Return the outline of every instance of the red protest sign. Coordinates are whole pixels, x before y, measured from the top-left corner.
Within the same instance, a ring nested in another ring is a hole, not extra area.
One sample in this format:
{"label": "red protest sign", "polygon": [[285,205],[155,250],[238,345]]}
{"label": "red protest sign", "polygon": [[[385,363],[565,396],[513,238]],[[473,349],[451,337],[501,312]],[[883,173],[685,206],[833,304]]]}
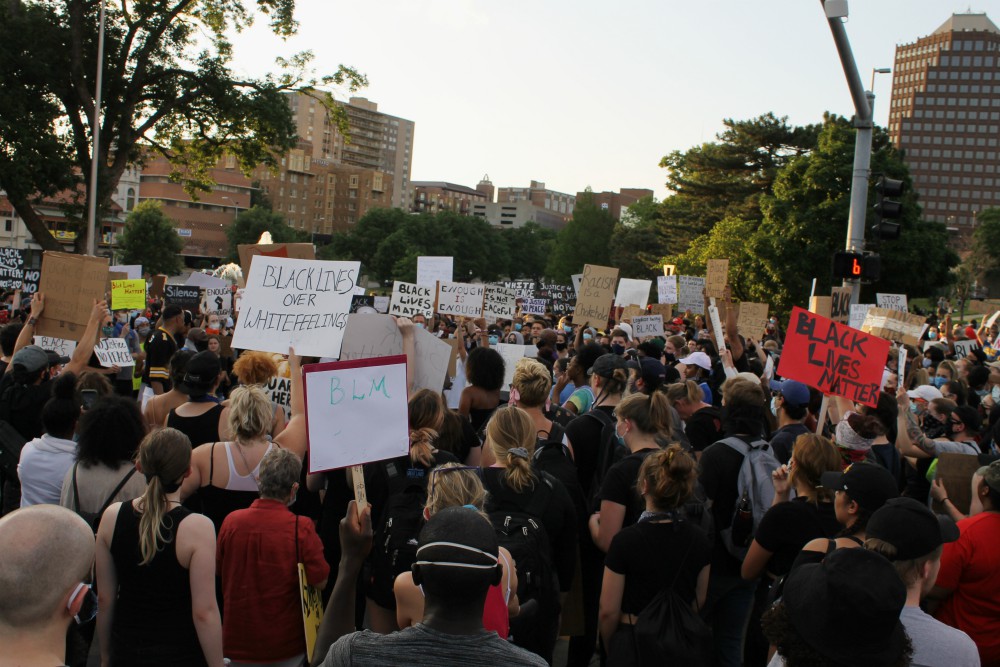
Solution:
{"label": "red protest sign", "polygon": [[885,363],[890,346],[889,341],[867,334],[795,306],[792,312],[777,372],[783,377],[799,381],[828,394],[832,394],[876,408]]}

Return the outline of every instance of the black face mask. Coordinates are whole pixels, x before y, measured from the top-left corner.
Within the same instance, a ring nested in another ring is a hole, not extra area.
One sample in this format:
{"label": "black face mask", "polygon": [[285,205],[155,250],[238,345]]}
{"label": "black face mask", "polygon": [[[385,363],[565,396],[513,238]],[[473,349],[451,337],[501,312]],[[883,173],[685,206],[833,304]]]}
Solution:
{"label": "black face mask", "polygon": [[924,417],[922,425],[922,430],[927,437],[932,439],[942,437],[948,435],[948,425],[944,422],[927,413]]}
{"label": "black face mask", "polygon": [[556,344],[556,348],[558,351],[562,351],[566,350],[567,346],[567,344],[565,343],[561,343],[557,342]]}
{"label": "black face mask", "polygon": [[665,352],[663,356],[669,364],[676,361],[676,355],[672,353],[667,353]]}

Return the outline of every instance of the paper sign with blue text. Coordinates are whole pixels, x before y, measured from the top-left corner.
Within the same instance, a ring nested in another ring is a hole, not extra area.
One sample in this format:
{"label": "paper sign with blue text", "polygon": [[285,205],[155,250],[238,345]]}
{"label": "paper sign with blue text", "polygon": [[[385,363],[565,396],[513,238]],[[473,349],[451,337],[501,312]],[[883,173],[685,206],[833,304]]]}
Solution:
{"label": "paper sign with blue text", "polygon": [[284,353],[293,345],[298,355],[335,357],[339,356],[351,302],[352,293],[360,272],[360,262],[305,260],[258,255],[254,258],[248,278],[234,335],[233,348]]}
{"label": "paper sign with blue text", "polygon": [[[303,367],[307,432],[309,445],[309,472],[313,473],[405,456],[409,450],[408,403],[406,360],[404,355],[363,360],[343,361],[307,365]],[[254,262],[252,271],[260,265]]]}

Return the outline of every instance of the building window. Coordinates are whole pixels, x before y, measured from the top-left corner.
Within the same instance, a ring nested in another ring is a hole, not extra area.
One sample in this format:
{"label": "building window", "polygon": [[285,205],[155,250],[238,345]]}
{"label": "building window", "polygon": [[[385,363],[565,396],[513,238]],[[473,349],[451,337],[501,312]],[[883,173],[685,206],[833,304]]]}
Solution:
{"label": "building window", "polygon": [[126,202],[126,206],[125,208],[127,212],[133,210],[135,206],[135,202],[136,196],[135,189],[130,187],[127,191]]}

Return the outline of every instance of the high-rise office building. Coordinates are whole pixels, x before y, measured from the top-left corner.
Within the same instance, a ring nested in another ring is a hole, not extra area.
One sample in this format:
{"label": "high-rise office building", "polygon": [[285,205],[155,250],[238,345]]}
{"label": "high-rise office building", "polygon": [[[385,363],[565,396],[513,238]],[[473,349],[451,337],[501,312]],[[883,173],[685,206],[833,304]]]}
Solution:
{"label": "high-rise office building", "polygon": [[412,203],[413,189],[410,182],[415,122],[380,112],[376,103],[361,97],[351,97],[347,103],[340,103],[347,116],[350,136],[349,143],[333,124],[325,107],[317,100],[305,94],[290,94],[289,99],[299,138],[312,144],[312,158],[385,173],[392,178],[392,207],[408,209]]}
{"label": "high-rise office building", "polygon": [[930,35],[897,47],[893,72],[892,94],[888,129],[893,143],[902,150],[922,206],[925,219],[944,223],[956,233],[969,234],[979,210],[1000,206],[1000,39],[1000,30],[984,13],[955,14]]}

